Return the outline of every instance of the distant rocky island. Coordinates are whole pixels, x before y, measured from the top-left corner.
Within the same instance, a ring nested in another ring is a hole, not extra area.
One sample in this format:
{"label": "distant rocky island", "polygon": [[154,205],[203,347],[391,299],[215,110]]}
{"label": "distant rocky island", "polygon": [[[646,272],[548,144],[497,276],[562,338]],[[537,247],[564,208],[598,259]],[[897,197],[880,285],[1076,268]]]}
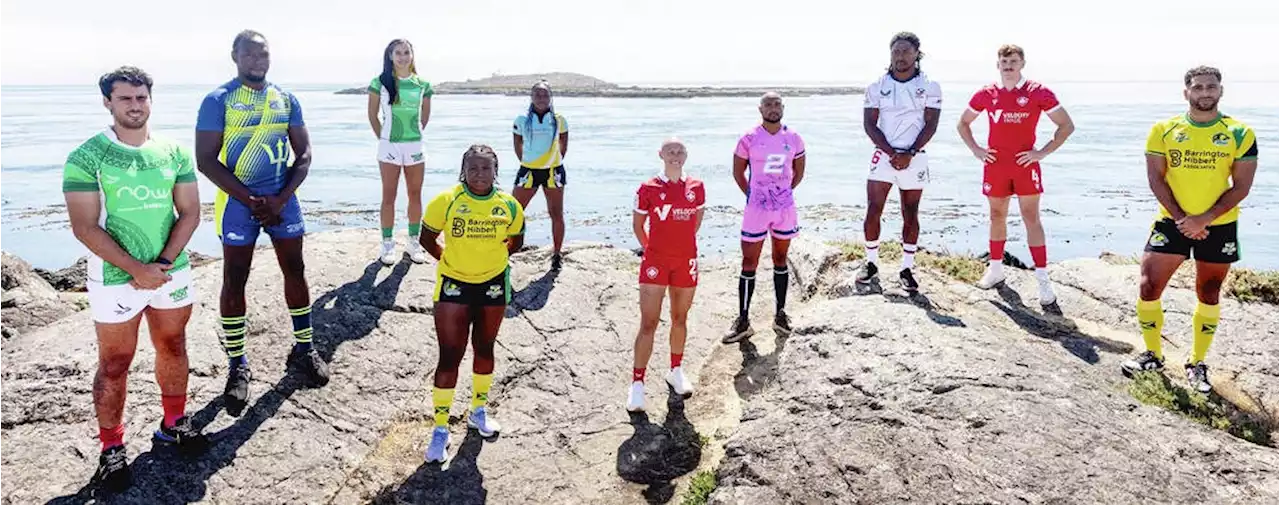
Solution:
{"label": "distant rocky island", "polygon": [[[492,95],[523,96],[528,94],[531,86],[544,79],[550,83],[556,96],[637,98],[676,98],[757,96],[766,91],[776,91],[786,96],[837,95],[858,95],[864,93],[864,87],[776,87],[746,86],[732,87],[710,86],[671,87],[661,86],[623,86],[586,75],[567,72],[555,72],[544,74],[496,75],[482,79],[433,83],[436,94],[469,95]],[[350,95],[364,95],[368,93],[367,85],[339,90],[335,94]]]}

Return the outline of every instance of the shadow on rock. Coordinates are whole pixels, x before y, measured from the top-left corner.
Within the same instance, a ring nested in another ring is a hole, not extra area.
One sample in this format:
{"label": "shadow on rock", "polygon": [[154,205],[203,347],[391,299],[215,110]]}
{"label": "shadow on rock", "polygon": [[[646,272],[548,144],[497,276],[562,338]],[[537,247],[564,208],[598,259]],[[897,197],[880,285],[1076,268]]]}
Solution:
{"label": "shadow on rock", "polygon": [[1026,332],[1037,337],[1058,342],[1073,355],[1090,364],[1097,364],[1100,360],[1098,351],[1116,354],[1130,354],[1135,348],[1127,343],[1089,335],[1079,331],[1073,321],[1061,318],[1052,321],[1044,319],[1024,304],[1019,294],[1002,282],[995,287],[998,294],[1006,303],[1002,305],[993,301],[994,305]]}
{"label": "shadow on rock", "polygon": [[560,271],[550,270],[539,278],[513,294],[511,303],[507,307],[506,318],[518,317],[524,310],[540,310],[546,306],[550,294],[555,286],[555,281]]}
{"label": "shadow on rock", "polygon": [[[767,386],[777,375],[779,360],[789,336],[775,330],[775,349],[771,354],[763,356],[759,355],[757,346],[748,338],[739,343],[739,349],[742,354],[742,364],[741,368],[734,378],[734,386],[738,394],[744,401],[748,400]],[[809,334],[809,328],[805,327],[795,328],[795,333]]]}
{"label": "shadow on rock", "polygon": [[665,503],[673,498],[675,491],[674,480],[693,471],[701,461],[703,443],[701,437],[685,414],[684,399],[669,389],[667,417],[661,426],[653,424],[645,413],[630,413],[631,423],[635,430],[632,436],[621,444],[617,452],[617,473],[623,480],[650,486],[642,493],[647,503]]}
{"label": "shadow on rock", "polygon": [[[209,434],[212,445],[204,456],[191,459],[182,458],[167,448],[157,448],[141,454],[130,463],[134,483],[126,492],[110,498],[126,503],[189,503],[205,500],[208,479],[224,467],[234,464],[238,451],[280,408],[295,392],[307,386],[303,378],[290,374],[285,376],[269,390],[261,394],[234,424],[218,432]],[[409,268],[408,260],[402,260],[382,283],[374,285],[377,274],[382,268],[379,262],[370,263],[360,278],[323,295],[313,303],[313,320],[317,331],[312,343],[326,362],[330,362],[338,346],[345,342],[364,338],[375,328],[381,313],[393,304],[400,285]],[[195,426],[204,427],[211,423],[223,407],[222,395],[218,396],[191,416]],[[48,503],[85,503],[96,490],[87,485],[75,495],[57,498]],[[284,366],[280,364],[260,363],[259,367]]]}
{"label": "shadow on rock", "polygon": [[923,309],[930,320],[939,325],[951,327],[966,327],[967,325],[959,318],[938,312],[932,301],[925,295],[919,292],[909,293],[906,296],[893,293],[884,293],[885,298],[892,303],[910,304]]}
{"label": "shadow on rock", "polygon": [[371,502],[378,504],[418,504],[433,503],[466,505],[487,503],[487,491],[483,486],[484,478],[478,467],[477,460],[484,444],[483,438],[474,430],[468,430],[464,439],[456,454],[443,465],[436,463],[424,463],[400,485],[383,487]]}

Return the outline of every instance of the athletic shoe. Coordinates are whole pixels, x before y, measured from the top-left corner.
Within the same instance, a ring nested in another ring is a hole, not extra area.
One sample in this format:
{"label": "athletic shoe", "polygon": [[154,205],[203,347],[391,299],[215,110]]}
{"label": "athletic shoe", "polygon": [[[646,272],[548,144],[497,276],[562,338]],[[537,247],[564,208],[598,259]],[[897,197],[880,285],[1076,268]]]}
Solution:
{"label": "athletic shoe", "polygon": [[121,445],[106,449],[100,454],[99,465],[91,481],[107,491],[114,492],[122,492],[132,484],[132,474],[128,465],[125,447]]}
{"label": "athletic shoe", "polygon": [[551,262],[551,270],[556,271],[560,271],[562,264],[562,259],[560,253],[555,253],[557,254],[553,254]]}
{"label": "athletic shoe", "polygon": [[427,262],[428,255],[424,248],[415,240],[411,239],[407,247],[407,251],[412,261],[417,264],[422,264]]}
{"label": "athletic shoe", "polygon": [[680,367],[674,367],[669,373],[666,378],[666,382],[674,389],[676,393],[682,396],[690,396],[694,391],[694,385],[684,375]]}
{"label": "athletic shoe", "polygon": [[865,262],[859,271],[855,279],[858,284],[867,284],[878,277],[878,268],[876,264],[872,262]]}
{"label": "athletic shoe", "polygon": [[773,329],[785,335],[790,334],[792,330],[791,327],[790,320],[785,311],[779,311],[775,316]]}
{"label": "athletic shoe", "polygon": [[467,424],[469,428],[476,429],[482,437],[487,438],[494,436],[501,430],[500,424],[490,416],[486,407],[482,406],[474,409],[467,419]]}
{"label": "athletic shoe", "polygon": [[248,391],[252,373],[247,363],[230,367],[224,393],[224,400],[226,411],[229,415],[236,417],[240,416],[247,404]]}
{"label": "athletic shoe", "polygon": [[977,284],[980,289],[990,289],[1000,283],[1005,281],[1006,276],[1002,266],[998,264],[992,265],[989,264],[985,274]]}
{"label": "athletic shoe", "polygon": [[1213,390],[1208,377],[1208,367],[1202,362],[1194,364],[1189,363],[1185,365],[1185,370],[1189,385],[1193,389],[1201,393],[1207,394]]}
{"label": "athletic shoe", "polygon": [[433,430],[431,439],[425,457],[427,463],[442,463],[446,461],[447,457],[447,451],[449,444],[449,430],[445,427],[437,427]]}
{"label": "athletic shoe", "polygon": [[914,277],[911,269],[904,268],[900,272],[900,281],[902,288],[906,291],[915,293],[918,289],[918,284]]}
{"label": "athletic shoe", "polygon": [[1145,351],[1132,359],[1122,362],[1121,367],[1122,374],[1131,378],[1133,374],[1145,371],[1163,369],[1164,365],[1161,359],[1157,357],[1153,351]]}
{"label": "athletic shoe", "polygon": [[385,265],[389,266],[395,264],[398,258],[395,253],[395,245],[393,241],[383,241],[381,247],[381,251],[379,255],[379,260]]}
{"label": "athletic shoe", "polygon": [[728,344],[735,343],[750,337],[755,333],[751,326],[749,320],[743,316],[739,316],[733,324],[729,331],[722,337],[722,343]]}
{"label": "athletic shoe", "polygon": [[1038,280],[1039,288],[1039,300],[1041,305],[1051,305],[1057,301],[1056,295],[1054,292],[1051,282],[1049,282],[1047,276]]}
{"label": "athletic shoe", "polygon": [[643,381],[635,381],[631,384],[626,408],[628,412],[643,412],[645,409],[645,393]]}
{"label": "athletic shoe", "polygon": [[329,370],[328,365],[320,356],[317,350],[313,347],[304,351],[301,347],[295,346],[288,357],[287,364],[287,370],[301,370],[312,384],[316,386],[325,386],[329,381]]}
{"label": "athletic shoe", "polygon": [[175,422],[174,426],[169,428],[165,427],[162,420],[160,429],[154,432],[153,441],[174,445],[179,451],[189,455],[198,455],[204,453],[209,447],[209,438],[197,428],[192,425],[189,416],[184,416]]}

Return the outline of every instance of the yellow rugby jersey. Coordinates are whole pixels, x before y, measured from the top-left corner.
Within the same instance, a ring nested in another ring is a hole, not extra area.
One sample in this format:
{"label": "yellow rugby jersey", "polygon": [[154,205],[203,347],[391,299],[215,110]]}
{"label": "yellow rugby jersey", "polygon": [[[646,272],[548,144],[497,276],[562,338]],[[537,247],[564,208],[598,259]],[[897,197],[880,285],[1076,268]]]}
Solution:
{"label": "yellow rugby jersey", "polygon": [[[1231,167],[1236,161],[1255,160],[1258,150],[1254,131],[1243,123],[1224,114],[1207,123],[1197,123],[1185,113],[1157,123],[1150,130],[1145,153],[1165,157],[1167,164],[1166,179],[1179,206],[1190,216],[1207,212],[1230,187]],[[1218,217],[1211,225],[1227,224],[1238,220],[1238,206]],[[1173,217],[1161,204],[1160,213],[1161,217]]]}
{"label": "yellow rugby jersey", "polygon": [[465,283],[479,283],[490,280],[503,272],[508,266],[507,238],[524,234],[524,217],[522,207],[515,198],[495,187],[489,195],[482,196],[471,193],[463,182],[439,194],[429,202],[421,222],[427,229],[441,234],[444,238],[444,248],[438,269],[441,274]]}

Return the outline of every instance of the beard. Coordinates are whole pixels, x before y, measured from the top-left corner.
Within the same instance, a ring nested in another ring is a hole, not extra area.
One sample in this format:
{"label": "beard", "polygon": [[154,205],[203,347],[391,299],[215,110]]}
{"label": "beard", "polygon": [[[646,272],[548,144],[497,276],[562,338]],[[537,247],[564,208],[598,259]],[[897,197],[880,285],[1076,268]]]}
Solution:
{"label": "beard", "polygon": [[1191,101],[1191,106],[1198,111],[1209,112],[1217,109],[1219,99],[1213,99],[1205,98],[1203,99]]}
{"label": "beard", "polygon": [[265,74],[257,75],[249,73],[245,73],[242,77],[244,80],[255,84],[264,82],[266,78]]}
{"label": "beard", "polygon": [[780,113],[775,115],[768,115],[762,116],[763,122],[772,123],[780,123],[782,116]]}
{"label": "beard", "polygon": [[134,130],[142,129],[146,126],[149,115],[145,113],[138,115],[136,119],[132,116],[126,113],[127,114],[115,114],[114,117],[116,125],[127,129]]}

